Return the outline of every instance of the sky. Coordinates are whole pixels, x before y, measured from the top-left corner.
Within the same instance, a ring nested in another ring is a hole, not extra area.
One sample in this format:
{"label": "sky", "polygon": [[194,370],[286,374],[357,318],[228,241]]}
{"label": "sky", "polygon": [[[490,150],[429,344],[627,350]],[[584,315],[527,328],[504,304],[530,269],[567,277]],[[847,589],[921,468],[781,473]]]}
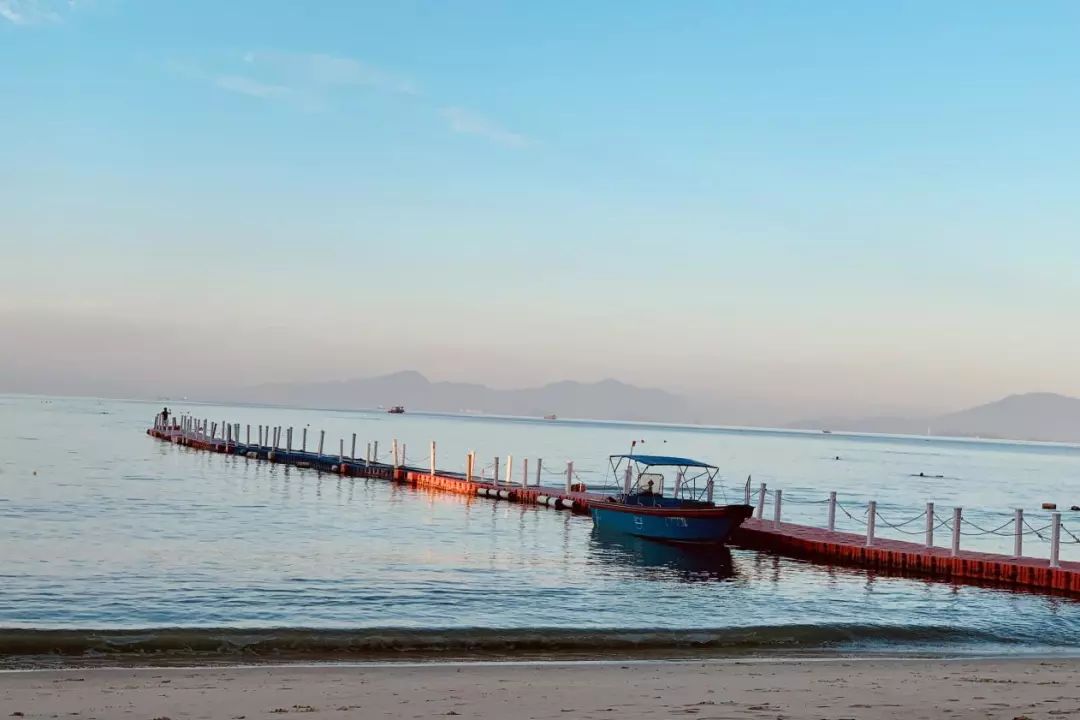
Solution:
{"label": "sky", "polygon": [[413,368],[436,380],[465,380],[503,387],[606,378],[731,400],[733,406],[769,408],[770,418],[955,409],[1021,391],[1080,393],[1080,139],[1080,5],[1073,2],[515,2],[417,3],[255,1],[0,0],[0,391],[156,396],[268,381],[337,380]]}

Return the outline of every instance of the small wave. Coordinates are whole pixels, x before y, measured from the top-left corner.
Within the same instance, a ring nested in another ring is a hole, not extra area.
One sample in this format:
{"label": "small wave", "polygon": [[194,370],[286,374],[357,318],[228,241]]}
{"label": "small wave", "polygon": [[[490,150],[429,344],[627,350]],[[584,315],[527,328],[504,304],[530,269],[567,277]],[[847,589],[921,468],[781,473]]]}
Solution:
{"label": "small wave", "polygon": [[652,629],[574,629],[552,628],[512,629],[461,628],[449,629],[409,629],[395,628],[342,630],[291,628],[259,629],[210,628],[175,628],[118,630],[40,629],[0,629],[0,660],[6,665],[33,664],[33,659],[53,658],[81,661],[114,661],[195,660],[202,661],[313,660],[334,661],[388,659],[647,657],[721,656],[741,653],[806,652],[912,645],[940,648],[959,643],[985,644],[1008,640],[989,633],[945,627],[886,626],[862,624],[820,625],[798,625],[711,629],[662,630]]}

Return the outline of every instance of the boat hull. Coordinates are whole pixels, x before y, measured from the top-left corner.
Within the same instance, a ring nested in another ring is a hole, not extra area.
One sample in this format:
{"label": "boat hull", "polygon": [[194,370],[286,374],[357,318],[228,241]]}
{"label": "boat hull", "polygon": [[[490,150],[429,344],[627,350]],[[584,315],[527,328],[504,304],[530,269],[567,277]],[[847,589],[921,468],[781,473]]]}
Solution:
{"label": "boat hull", "polygon": [[736,528],[752,514],[752,507],[747,505],[731,505],[715,507],[690,509],[680,508],[657,508],[599,502],[591,505],[590,510],[594,523],[600,529],[620,532],[634,536],[671,542],[710,543],[724,543]]}

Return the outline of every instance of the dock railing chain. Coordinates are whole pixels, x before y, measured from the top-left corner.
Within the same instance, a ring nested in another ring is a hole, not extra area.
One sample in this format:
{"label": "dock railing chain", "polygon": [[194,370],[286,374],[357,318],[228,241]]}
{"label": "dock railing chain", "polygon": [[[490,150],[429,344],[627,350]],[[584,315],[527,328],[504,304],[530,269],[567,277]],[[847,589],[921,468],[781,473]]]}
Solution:
{"label": "dock railing chain", "polygon": [[1073,539],[1068,541],[1064,539],[1060,540],[1061,544],[1080,544],[1080,538],[1070,530],[1062,523],[1060,526],[1061,531]]}
{"label": "dock railing chain", "polygon": [[1024,524],[1028,529],[1028,531],[1024,532],[1025,535],[1034,535],[1044,542],[1049,540],[1043,536],[1042,533],[1050,529],[1051,525],[1049,524],[1038,529],[1034,528],[1025,518]]}
{"label": "dock railing chain", "polygon": [[[867,520],[864,518],[860,518],[853,515],[848,510],[844,505],[837,501],[836,506],[838,508],[849,518],[854,521],[863,525],[867,525]],[[864,511],[864,516],[868,511],[868,510]]]}
{"label": "dock railing chain", "polygon": [[975,528],[979,532],[965,532],[961,531],[961,535],[968,536],[978,536],[990,534],[1002,537],[1015,537],[1015,531],[1005,532],[1000,532],[1007,527],[1015,526],[1015,519],[1011,518],[996,528],[989,530],[981,527],[965,518],[962,518],[962,524]]}
{"label": "dock railing chain", "polygon": [[886,526],[908,535],[925,535],[925,528],[914,531],[904,529],[906,526],[919,520],[926,516],[925,510],[918,515],[910,519],[903,522],[894,524],[888,520],[878,511],[875,512],[877,519]]}

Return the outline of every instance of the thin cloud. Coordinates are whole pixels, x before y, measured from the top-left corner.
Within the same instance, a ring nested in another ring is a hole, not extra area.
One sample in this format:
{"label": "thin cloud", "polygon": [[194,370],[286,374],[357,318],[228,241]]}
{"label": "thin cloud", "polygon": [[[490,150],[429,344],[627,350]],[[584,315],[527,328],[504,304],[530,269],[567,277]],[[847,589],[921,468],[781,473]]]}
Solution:
{"label": "thin cloud", "polygon": [[62,20],[64,12],[75,8],[77,3],[73,0],[0,0],[0,17],[9,22],[16,25],[32,25],[57,22]]}
{"label": "thin cloud", "polygon": [[246,65],[276,78],[288,85],[307,88],[313,91],[328,92],[336,88],[364,87],[383,92],[408,95],[418,95],[419,91],[410,79],[352,58],[319,53],[248,52],[242,59]]}
{"label": "thin cloud", "polygon": [[[299,53],[251,51],[204,69],[191,64],[169,63],[172,70],[182,75],[210,84],[218,89],[265,101],[286,103],[309,112],[323,111],[332,107],[334,98],[348,92],[365,90],[390,95],[409,96],[416,99],[416,110],[431,113],[431,106],[423,100],[421,91],[411,79],[352,58],[321,53]],[[438,107],[437,113],[452,132],[481,138],[496,145],[509,148],[523,148],[534,144],[528,137],[504,127],[497,122],[476,112],[454,105]]]}
{"label": "thin cloud", "polygon": [[240,75],[221,75],[214,78],[214,84],[221,89],[253,97],[268,99],[288,99],[294,96],[293,89],[285,86],[268,84]]}
{"label": "thin cloud", "polygon": [[501,146],[517,148],[525,147],[530,144],[529,139],[521,134],[513,132],[501,126],[497,123],[483,116],[459,107],[442,107],[439,112],[453,132],[481,137]]}

